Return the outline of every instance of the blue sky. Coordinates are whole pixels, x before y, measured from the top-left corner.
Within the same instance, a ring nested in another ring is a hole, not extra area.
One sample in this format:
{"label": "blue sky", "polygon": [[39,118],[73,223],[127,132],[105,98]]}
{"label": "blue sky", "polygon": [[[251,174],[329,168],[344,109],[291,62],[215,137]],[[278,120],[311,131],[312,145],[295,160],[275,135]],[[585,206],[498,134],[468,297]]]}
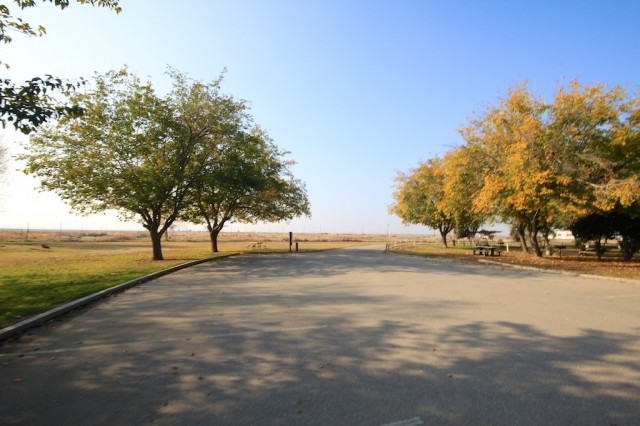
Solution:
{"label": "blue sky", "polygon": [[[558,84],[577,78],[583,83],[601,82],[638,91],[640,64],[640,2],[634,1],[328,1],[305,1],[123,0],[120,16],[105,9],[73,4],[65,12],[44,3],[22,14],[26,21],[46,26],[48,34],[41,38],[15,37],[13,44],[0,47],[1,59],[12,67],[2,74],[17,80],[47,73],[67,77],[88,76],[126,65],[139,76],[150,78],[159,92],[168,90],[169,82],[164,74],[167,64],[199,80],[212,81],[224,67],[228,68],[222,90],[251,101],[254,118],[297,163],[294,174],[307,184],[313,217],[275,225],[232,225],[229,230],[361,233],[416,232],[421,228],[403,226],[398,218],[387,215],[394,175],[462,143],[457,131],[474,113],[482,110],[519,81],[527,80],[538,95],[549,98]],[[0,228],[42,228],[137,229],[137,224],[122,224],[112,215],[99,215],[88,218],[76,217],[53,195],[34,191],[36,181],[11,170],[0,198]],[[16,154],[21,136],[5,129],[1,142]],[[21,166],[14,162],[9,166],[13,170]]]}

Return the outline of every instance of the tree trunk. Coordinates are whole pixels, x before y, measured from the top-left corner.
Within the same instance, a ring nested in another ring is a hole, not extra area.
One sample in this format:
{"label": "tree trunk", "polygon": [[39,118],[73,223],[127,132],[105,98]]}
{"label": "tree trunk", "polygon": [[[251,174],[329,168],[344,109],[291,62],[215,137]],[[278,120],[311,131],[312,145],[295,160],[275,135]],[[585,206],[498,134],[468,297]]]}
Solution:
{"label": "tree trunk", "polygon": [[442,241],[445,248],[448,248],[447,236],[453,229],[453,225],[450,221],[444,220],[438,224],[438,230],[441,236]]}
{"label": "tree trunk", "polygon": [[527,239],[524,230],[524,228],[518,227],[518,230],[517,230],[520,241],[522,245],[522,251],[526,253],[530,253],[530,250],[527,243]]}
{"label": "tree trunk", "polygon": [[638,247],[640,247],[640,242],[631,237],[623,235],[622,239],[620,242],[620,246],[623,256],[624,261],[631,261],[636,251],[638,251]]}
{"label": "tree trunk", "polygon": [[543,237],[545,244],[545,254],[548,256],[552,256],[553,254],[553,247],[549,238],[549,234],[544,232]]}
{"label": "tree trunk", "polygon": [[448,248],[447,236],[447,232],[440,231],[441,238],[444,246],[446,248]]}
{"label": "tree trunk", "polygon": [[221,230],[220,228],[214,227],[216,228],[211,228],[209,229],[210,237],[212,252],[216,253],[219,252],[218,245],[218,236]]}
{"label": "tree trunk", "polygon": [[537,238],[538,234],[537,218],[534,218],[531,224],[531,228],[529,233],[531,245],[534,253],[536,257],[542,257],[543,254],[538,242]]}
{"label": "tree trunk", "polygon": [[162,233],[158,232],[157,229],[149,229],[149,233],[151,238],[153,250],[153,260],[163,260],[162,250],[161,245]]}
{"label": "tree trunk", "polygon": [[595,251],[597,260],[600,261],[602,257],[602,255],[604,251],[601,242],[600,238],[598,238],[594,240]]}
{"label": "tree trunk", "polygon": [[533,254],[537,257],[542,257],[543,254],[541,249],[537,240],[537,234],[532,232],[530,241],[533,250]]}

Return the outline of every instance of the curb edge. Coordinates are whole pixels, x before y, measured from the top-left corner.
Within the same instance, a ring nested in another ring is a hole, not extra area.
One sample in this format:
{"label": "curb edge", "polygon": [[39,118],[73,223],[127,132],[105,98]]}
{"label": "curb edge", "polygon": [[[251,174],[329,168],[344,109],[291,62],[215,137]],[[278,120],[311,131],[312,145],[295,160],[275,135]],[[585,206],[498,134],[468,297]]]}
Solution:
{"label": "curb edge", "polygon": [[189,267],[208,262],[237,255],[236,253],[201,259],[173,266],[163,270],[117,285],[66,303],[7,327],[0,329],[0,343],[10,337],[40,325],[50,320],[58,317],[76,309],[116,293],[121,292],[133,287],[153,280],[169,274]]}
{"label": "curb edge", "polygon": [[586,278],[606,280],[636,284],[640,284],[640,281],[631,279],[605,276],[604,275],[584,274],[576,272],[557,270],[540,268],[528,266],[517,265],[496,261],[480,259],[477,262],[507,267],[515,269],[526,270],[545,273],[572,276]]}

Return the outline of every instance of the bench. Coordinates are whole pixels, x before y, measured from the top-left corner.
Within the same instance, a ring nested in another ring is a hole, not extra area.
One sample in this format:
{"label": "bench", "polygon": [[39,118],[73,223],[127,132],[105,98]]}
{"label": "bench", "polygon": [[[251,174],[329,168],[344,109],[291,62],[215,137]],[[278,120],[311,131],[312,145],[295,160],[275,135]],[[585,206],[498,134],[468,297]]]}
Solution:
{"label": "bench", "polygon": [[580,256],[592,256],[590,255],[596,256],[597,254],[595,249],[593,248],[587,248],[579,251],[578,254]]}
{"label": "bench", "polygon": [[477,252],[478,255],[491,256],[500,256],[501,251],[496,248],[497,247],[485,246],[477,246],[472,248],[474,256]]}

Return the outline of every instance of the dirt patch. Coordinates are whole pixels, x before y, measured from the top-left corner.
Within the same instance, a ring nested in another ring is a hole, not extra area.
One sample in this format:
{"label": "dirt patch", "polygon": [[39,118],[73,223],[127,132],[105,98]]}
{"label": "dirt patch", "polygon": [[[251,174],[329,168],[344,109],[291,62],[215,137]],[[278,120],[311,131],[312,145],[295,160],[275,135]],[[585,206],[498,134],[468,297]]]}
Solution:
{"label": "dirt patch", "polygon": [[599,261],[592,257],[576,256],[552,256],[540,258],[520,252],[503,253],[499,256],[487,257],[474,255],[469,251],[418,246],[396,251],[424,256],[454,259],[464,262],[478,263],[482,260],[488,259],[508,265],[517,265],[552,270],[564,271],[576,273],[627,279],[640,280],[640,259],[635,259],[630,262],[623,261],[619,258],[604,258]]}

